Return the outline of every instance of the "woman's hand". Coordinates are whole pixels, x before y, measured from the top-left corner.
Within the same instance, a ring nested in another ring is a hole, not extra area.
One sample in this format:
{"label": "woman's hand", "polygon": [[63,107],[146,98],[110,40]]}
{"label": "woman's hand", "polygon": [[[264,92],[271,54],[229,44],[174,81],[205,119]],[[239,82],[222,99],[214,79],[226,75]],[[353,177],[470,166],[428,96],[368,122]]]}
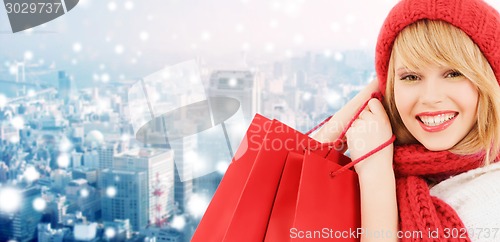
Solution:
{"label": "woman's hand", "polygon": [[[392,137],[392,131],[390,122],[386,112],[381,102],[376,98],[371,99],[366,107],[348,130],[346,134],[347,142],[352,160],[356,159],[364,155],[373,150],[388,140]],[[392,157],[393,147],[391,143],[390,145],[381,150],[354,166],[356,171],[361,177],[366,170],[375,171],[384,168],[392,167],[392,159],[383,158],[379,161],[374,161],[376,157]],[[383,165],[381,167],[381,161]]]}
{"label": "woman's hand", "polygon": [[335,141],[352,118],[358,109],[370,98],[372,93],[379,91],[378,86],[378,80],[374,79],[362,90],[351,100],[345,105],[316,133],[312,137],[318,141],[323,143]]}

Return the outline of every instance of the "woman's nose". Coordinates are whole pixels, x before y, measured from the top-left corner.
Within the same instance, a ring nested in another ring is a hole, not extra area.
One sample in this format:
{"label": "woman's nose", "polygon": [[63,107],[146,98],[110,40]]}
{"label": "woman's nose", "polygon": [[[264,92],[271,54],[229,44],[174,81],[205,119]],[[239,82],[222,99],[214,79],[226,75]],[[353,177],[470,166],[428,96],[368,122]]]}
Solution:
{"label": "woman's nose", "polygon": [[[424,104],[430,105],[442,102],[444,98],[444,91],[445,87],[441,84],[439,80],[435,79],[428,79],[430,80],[425,80],[424,83],[421,94],[420,93],[421,98],[421,102]],[[448,90],[451,91],[453,90]]]}

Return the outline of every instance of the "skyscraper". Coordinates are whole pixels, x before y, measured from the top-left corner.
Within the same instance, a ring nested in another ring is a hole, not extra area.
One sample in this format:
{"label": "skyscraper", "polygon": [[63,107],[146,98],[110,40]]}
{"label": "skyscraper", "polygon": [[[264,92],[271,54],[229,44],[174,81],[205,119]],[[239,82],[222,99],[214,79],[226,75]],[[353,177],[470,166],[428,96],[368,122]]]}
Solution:
{"label": "skyscraper", "polygon": [[105,221],[112,221],[116,219],[129,219],[130,223],[134,230],[138,231],[145,228],[148,223],[148,184],[147,173],[145,170],[141,171],[130,171],[110,169],[106,169],[102,171],[100,180],[102,195],[102,219]]}
{"label": "skyscraper", "polygon": [[208,96],[221,96],[234,98],[240,101],[241,107],[246,120],[251,120],[256,112],[260,112],[260,84],[255,74],[249,71],[235,70],[221,71],[214,71],[210,77],[208,91]]}
{"label": "skyscraper", "polygon": [[118,143],[108,142],[106,142],[105,145],[99,146],[98,145],[97,150],[99,158],[99,168],[102,170],[108,168],[112,168],[113,164],[113,160],[114,156],[117,152]]}
{"label": "skyscraper", "polygon": [[68,102],[72,91],[72,82],[70,78],[66,75],[65,71],[59,71],[58,76],[58,94],[59,98],[64,100],[66,104]]}
{"label": "skyscraper", "polygon": [[192,160],[186,159],[185,154],[187,154],[194,151],[196,147],[196,136],[190,136],[180,139],[171,141],[170,143],[171,147],[174,151],[175,155],[175,186],[175,202],[177,203],[179,210],[184,211],[187,203],[191,197],[193,192],[193,169],[194,169]]}
{"label": "skyscraper", "polygon": [[[132,149],[114,156],[113,165],[113,169],[117,170],[138,171],[146,171],[147,175],[148,193],[147,192],[149,210],[148,217],[151,222],[155,221],[156,218],[165,218],[172,215],[174,207],[174,153],[172,150],[162,149],[140,148],[142,149]],[[155,194],[155,190],[161,190],[161,192]]]}
{"label": "skyscraper", "polygon": [[10,239],[14,239],[20,242],[30,241],[36,237],[36,229],[39,222],[42,216],[41,212],[35,210],[33,206],[33,201],[37,198],[41,196],[41,192],[40,188],[32,186],[34,187],[25,188],[21,193],[22,199],[19,210],[12,214],[7,214],[0,212],[0,241],[6,241]]}

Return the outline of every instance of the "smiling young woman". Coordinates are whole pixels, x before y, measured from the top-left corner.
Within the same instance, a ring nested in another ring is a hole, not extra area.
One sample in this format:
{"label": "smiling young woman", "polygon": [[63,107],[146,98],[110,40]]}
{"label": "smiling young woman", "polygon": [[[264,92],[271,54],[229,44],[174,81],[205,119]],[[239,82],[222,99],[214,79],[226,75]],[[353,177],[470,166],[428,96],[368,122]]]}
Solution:
{"label": "smiling young woman", "polygon": [[[377,86],[384,96],[383,103],[373,98],[346,134],[351,158],[355,159],[368,152],[394,134],[396,141],[355,166],[360,183],[361,201],[361,223],[364,230],[402,232],[421,231],[422,238],[375,238],[363,235],[362,241],[500,241],[500,233],[491,233],[494,228],[500,228],[500,167],[498,160],[500,146],[500,13],[482,0],[400,0],[389,13],[380,32],[376,48],[376,64],[377,80],[370,84],[332,118],[315,137],[322,142],[334,140],[338,134],[335,129],[329,132],[330,127],[344,127],[353,113]],[[489,229],[490,233],[481,233],[476,228]],[[366,144],[362,146],[353,145],[360,143]]]}
{"label": "smiling young woman", "polygon": [[[500,138],[494,130],[498,130],[500,125],[498,118],[500,114],[500,89],[491,66],[479,48],[465,32],[443,21],[420,20],[403,29],[395,40],[388,66],[388,70],[385,101],[398,144],[422,143],[428,150],[449,150],[459,154],[466,154],[475,153],[482,150],[489,150],[485,157],[485,163],[489,163],[498,155],[500,142]],[[455,115],[452,119],[437,126],[429,119],[444,111]],[[439,112],[432,115],[420,115],[430,123],[425,124],[418,115],[422,112]],[[439,36],[439,38],[431,38],[427,36]],[[413,104],[417,107],[408,107]]]}

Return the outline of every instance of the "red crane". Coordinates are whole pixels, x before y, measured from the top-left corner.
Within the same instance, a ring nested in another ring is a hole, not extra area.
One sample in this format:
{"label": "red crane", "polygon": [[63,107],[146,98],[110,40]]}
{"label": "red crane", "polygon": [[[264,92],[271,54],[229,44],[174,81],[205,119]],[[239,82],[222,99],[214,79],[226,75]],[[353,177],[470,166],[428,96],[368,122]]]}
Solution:
{"label": "red crane", "polygon": [[156,211],[154,223],[156,227],[160,228],[167,224],[167,219],[166,215],[162,216],[163,209],[162,200],[162,196],[165,192],[163,191],[162,186],[161,180],[158,171],[156,174],[156,178],[153,189],[153,194],[155,198],[155,213]]}

